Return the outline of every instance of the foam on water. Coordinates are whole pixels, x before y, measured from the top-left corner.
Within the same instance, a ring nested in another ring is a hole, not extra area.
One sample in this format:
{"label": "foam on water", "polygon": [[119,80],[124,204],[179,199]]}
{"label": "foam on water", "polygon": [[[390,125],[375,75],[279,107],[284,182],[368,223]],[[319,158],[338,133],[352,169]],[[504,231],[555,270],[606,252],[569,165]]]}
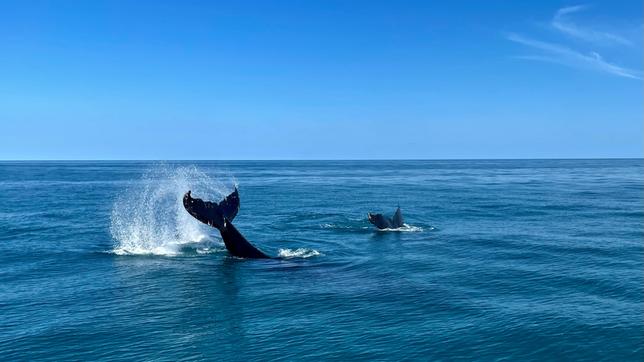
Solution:
{"label": "foam on water", "polygon": [[312,249],[304,248],[300,248],[296,249],[279,249],[278,256],[284,258],[306,258],[323,255],[316,250]]}
{"label": "foam on water", "polygon": [[424,229],[421,227],[405,224],[403,224],[403,226],[398,228],[394,228],[376,229],[377,231],[384,232],[422,232]]}
{"label": "foam on water", "polygon": [[362,226],[344,225],[329,223],[324,223],[326,224],[321,224],[320,227],[324,229],[335,229],[356,230],[366,230],[370,228],[371,227],[366,226]]}
{"label": "foam on water", "polygon": [[173,167],[165,165],[159,165],[144,173],[140,180],[136,182],[119,195],[112,208],[110,231],[115,242],[114,253],[120,255],[138,255],[145,254],[170,256],[180,254],[187,249],[192,249],[201,254],[211,252],[214,241],[210,236],[212,232],[188,214],[183,208],[182,199],[185,192],[192,189],[194,195],[207,199],[220,199],[232,189],[213,179],[193,166],[187,167]]}
{"label": "foam on water", "polygon": [[[371,230],[383,232],[420,232],[424,231],[424,227],[415,226],[407,224],[403,224],[403,226],[399,228],[389,228],[381,229],[375,228],[371,226],[362,226],[358,227],[350,225],[339,225],[330,223],[326,223],[319,226],[324,229],[345,230],[353,230],[358,231]],[[429,227],[429,230],[435,230],[435,227]]]}

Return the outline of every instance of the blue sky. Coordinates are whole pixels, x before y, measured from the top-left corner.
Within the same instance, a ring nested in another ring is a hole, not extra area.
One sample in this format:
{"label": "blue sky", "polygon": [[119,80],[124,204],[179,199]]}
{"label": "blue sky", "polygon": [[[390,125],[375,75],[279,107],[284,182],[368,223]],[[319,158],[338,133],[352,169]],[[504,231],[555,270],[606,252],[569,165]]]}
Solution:
{"label": "blue sky", "polygon": [[0,1],[0,159],[222,159],[515,158],[642,157],[644,146],[642,1],[526,1],[318,1],[58,1]]}

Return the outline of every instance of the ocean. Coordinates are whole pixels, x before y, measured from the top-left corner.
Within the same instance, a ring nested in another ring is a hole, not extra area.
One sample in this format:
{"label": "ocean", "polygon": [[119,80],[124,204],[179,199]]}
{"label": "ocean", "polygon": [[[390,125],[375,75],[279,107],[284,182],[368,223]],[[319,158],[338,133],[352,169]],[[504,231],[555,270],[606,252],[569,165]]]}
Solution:
{"label": "ocean", "polygon": [[[341,360],[587,360],[643,361],[644,357],[644,165],[643,159],[605,160],[299,161],[152,161],[0,162],[0,360],[145,360],[166,361],[189,360]],[[224,248],[217,231],[196,221],[182,209],[181,196],[190,189],[193,196],[217,201],[238,186],[242,203],[234,225],[257,247],[278,259],[253,260],[231,257]],[[367,220],[367,212],[393,213],[399,204],[406,224],[401,230],[377,231]]]}

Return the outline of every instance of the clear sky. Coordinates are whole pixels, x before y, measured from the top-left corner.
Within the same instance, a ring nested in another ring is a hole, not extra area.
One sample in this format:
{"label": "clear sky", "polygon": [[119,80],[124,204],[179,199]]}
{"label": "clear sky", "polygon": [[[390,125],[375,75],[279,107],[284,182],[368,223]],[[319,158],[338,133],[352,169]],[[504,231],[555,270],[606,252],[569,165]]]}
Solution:
{"label": "clear sky", "polygon": [[643,157],[643,1],[329,1],[0,1],[0,159],[223,159],[512,158]]}

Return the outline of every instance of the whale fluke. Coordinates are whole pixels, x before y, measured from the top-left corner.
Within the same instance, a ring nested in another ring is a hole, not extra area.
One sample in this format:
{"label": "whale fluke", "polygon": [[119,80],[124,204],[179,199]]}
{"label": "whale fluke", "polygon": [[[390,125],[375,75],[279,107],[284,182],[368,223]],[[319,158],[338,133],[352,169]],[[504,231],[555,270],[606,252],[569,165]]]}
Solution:
{"label": "whale fluke", "polygon": [[388,218],[379,213],[368,213],[368,220],[379,229],[392,229],[399,228],[404,226],[404,222],[401,211],[400,207],[397,208],[392,218]]}
{"label": "whale fluke", "polygon": [[190,190],[184,195],[183,202],[184,208],[194,217],[201,222],[217,228],[223,225],[223,217],[229,221],[233,221],[240,207],[240,200],[237,187],[233,192],[218,203],[211,202],[196,198],[192,198]]}
{"label": "whale fluke", "polygon": [[234,256],[245,258],[270,258],[270,257],[249,243],[239,231],[235,227],[232,222],[238,211],[240,206],[240,200],[237,187],[235,191],[218,203],[206,201],[198,198],[193,198],[190,190],[183,196],[183,204],[188,213],[203,223],[218,229],[224,242],[226,249]]}

